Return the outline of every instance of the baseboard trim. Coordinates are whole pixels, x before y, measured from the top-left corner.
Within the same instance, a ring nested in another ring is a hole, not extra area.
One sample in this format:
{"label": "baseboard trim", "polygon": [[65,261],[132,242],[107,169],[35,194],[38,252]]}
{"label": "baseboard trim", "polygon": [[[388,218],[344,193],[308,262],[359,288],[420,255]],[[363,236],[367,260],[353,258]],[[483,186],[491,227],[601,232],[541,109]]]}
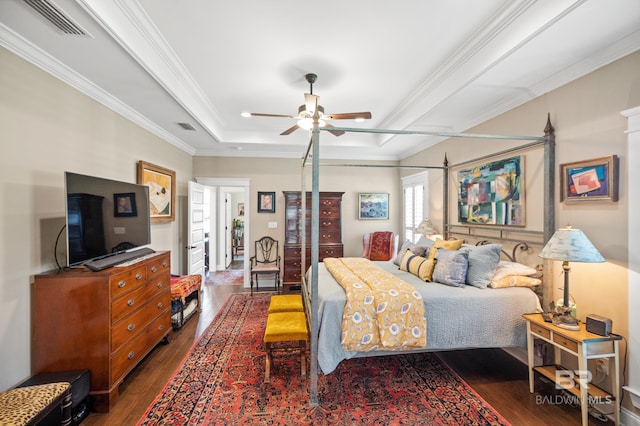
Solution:
{"label": "baseboard trim", "polygon": [[620,420],[621,424],[625,426],[640,426],[640,416],[639,416],[633,412],[623,407],[621,409],[621,413]]}

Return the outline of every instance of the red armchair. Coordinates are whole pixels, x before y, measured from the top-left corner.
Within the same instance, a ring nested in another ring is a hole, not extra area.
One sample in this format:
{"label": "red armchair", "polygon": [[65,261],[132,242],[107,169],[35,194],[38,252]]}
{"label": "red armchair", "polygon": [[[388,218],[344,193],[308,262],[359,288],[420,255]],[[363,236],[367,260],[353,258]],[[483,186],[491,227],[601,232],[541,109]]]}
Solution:
{"label": "red armchair", "polygon": [[373,261],[387,261],[395,258],[398,246],[399,235],[390,231],[375,231],[377,232],[366,233],[363,237],[363,245],[364,247],[362,256]]}

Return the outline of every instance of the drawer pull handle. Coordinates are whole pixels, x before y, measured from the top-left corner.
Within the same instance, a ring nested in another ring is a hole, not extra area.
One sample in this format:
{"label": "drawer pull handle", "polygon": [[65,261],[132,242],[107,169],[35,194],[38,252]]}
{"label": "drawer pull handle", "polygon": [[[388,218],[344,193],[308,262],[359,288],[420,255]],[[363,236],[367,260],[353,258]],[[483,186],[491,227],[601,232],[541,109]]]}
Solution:
{"label": "drawer pull handle", "polygon": [[142,279],[142,275],[141,273],[137,273],[136,276],[136,280],[138,280]]}
{"label": "drawer pull handle", "polygon": [[163,307],[163,302],[159,302],[157,305],[157,308],[160,309]]}
{"label": "drawer pull handle", "polygon": [[125,280],[121,280],[120,282],[119,280],[118,286],[119,288],[123,288],[126,284],[126,281]]}
{"label": "drawer pull handle", "polygon": [[166,261],[165,260],[162,264],[164,268],[165,266],[165,269],[168,265]]}
{"label": "drawer pull handle", "polygon": [[154,272],[154,274],[157,270],[156,266],[155,265],[151,267],[151,272]]}
{"label": "drawer pull handle", "polygon": [[157,284],[157,288],[159,289],[162,288],[163,284],[162,282],[158,282]]}
{"label": "drawer pull handle", "polygon": [[135,329],[135,325],[134,323],[130,323],[127,328],[129,332],[130,331],[133,331]]}
{"label": "drawer pull handle", "polygon": [[129,353],[127,358],[130,360],[135,356],[135,352],[133,351],[132,351]]}
{"label": "drawer pull handle", "polygon": [[161,331],[165,328],[164,327],[163,325],[159,325],[158,330]]}
{"label": "drawer pull handle", "polygon": [[130,299],[127,301],[127,305],[129,306],[133,306],[135,302],[134,303],[134,299]]}

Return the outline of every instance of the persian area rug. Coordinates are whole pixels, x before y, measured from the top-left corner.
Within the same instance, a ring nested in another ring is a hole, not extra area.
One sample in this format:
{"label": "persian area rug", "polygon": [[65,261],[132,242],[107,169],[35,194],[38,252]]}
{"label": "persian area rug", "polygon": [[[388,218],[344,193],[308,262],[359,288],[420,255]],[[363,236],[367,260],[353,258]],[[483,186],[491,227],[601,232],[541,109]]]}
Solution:
{"label": "persian area rug", "polygon": [[434,425],[504,425],[508,422],[477,394],[434,353],[414,354],[344,360],[333,373],[318,377],[319,406],[310,406],[307,380],[301,382],[299,355],[273,357],[270,384],[264,384],[265,352],[263,337],[270,294],[231,294],[219,313],[192,348],[172,378],[148,408],[138,425],[186,424],[227,425],[328,425],[415,424]]}
{"label": "persian area rug", "polygon": [[217,271],[210,273],[209,277],[205,280],[205,284],[214,285],[244,285],[244,271],[240,269],[241,270],[231,270]]}

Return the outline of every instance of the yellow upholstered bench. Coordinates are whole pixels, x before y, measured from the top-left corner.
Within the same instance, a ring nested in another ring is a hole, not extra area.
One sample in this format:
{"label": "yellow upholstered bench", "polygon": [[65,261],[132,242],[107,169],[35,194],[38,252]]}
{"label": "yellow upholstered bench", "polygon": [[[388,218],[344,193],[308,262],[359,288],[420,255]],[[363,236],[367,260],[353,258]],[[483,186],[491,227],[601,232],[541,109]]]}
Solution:
{"label": "yellow upholstered bench", "polygon": [[[276,312],[268,314],[268,317],[264,336],[264,340],[266,347],[266,356],[265,383],[269,383],[271,366],[274,352],[279,351],[292,352],[290,351],[300,352],[301,368],[301,376],[306,378],[306,345],[308,333],[307,328],[306,317],[304,312]],[[281,342],[295,342],[299,343],[297,347],[279,347],[274,344]]]}
{"label": "yellow upholstered bench", "polygon": [[61,418],[60,425],[71,425],[71,408],[72,402],[71,385],[66,382],[54,383],[30,386],[11,389],[0,393],[0,425],[38,425],[48,414],[57,409],[61,411]]}
{"label": "yellow upholstered bench", "polygon": [[304,312],[302,300],[302,296],[298,294],[294,294],[292,295],[275,295],[271,296],[270,303],[268,311],[269,314],[277,312]]}

